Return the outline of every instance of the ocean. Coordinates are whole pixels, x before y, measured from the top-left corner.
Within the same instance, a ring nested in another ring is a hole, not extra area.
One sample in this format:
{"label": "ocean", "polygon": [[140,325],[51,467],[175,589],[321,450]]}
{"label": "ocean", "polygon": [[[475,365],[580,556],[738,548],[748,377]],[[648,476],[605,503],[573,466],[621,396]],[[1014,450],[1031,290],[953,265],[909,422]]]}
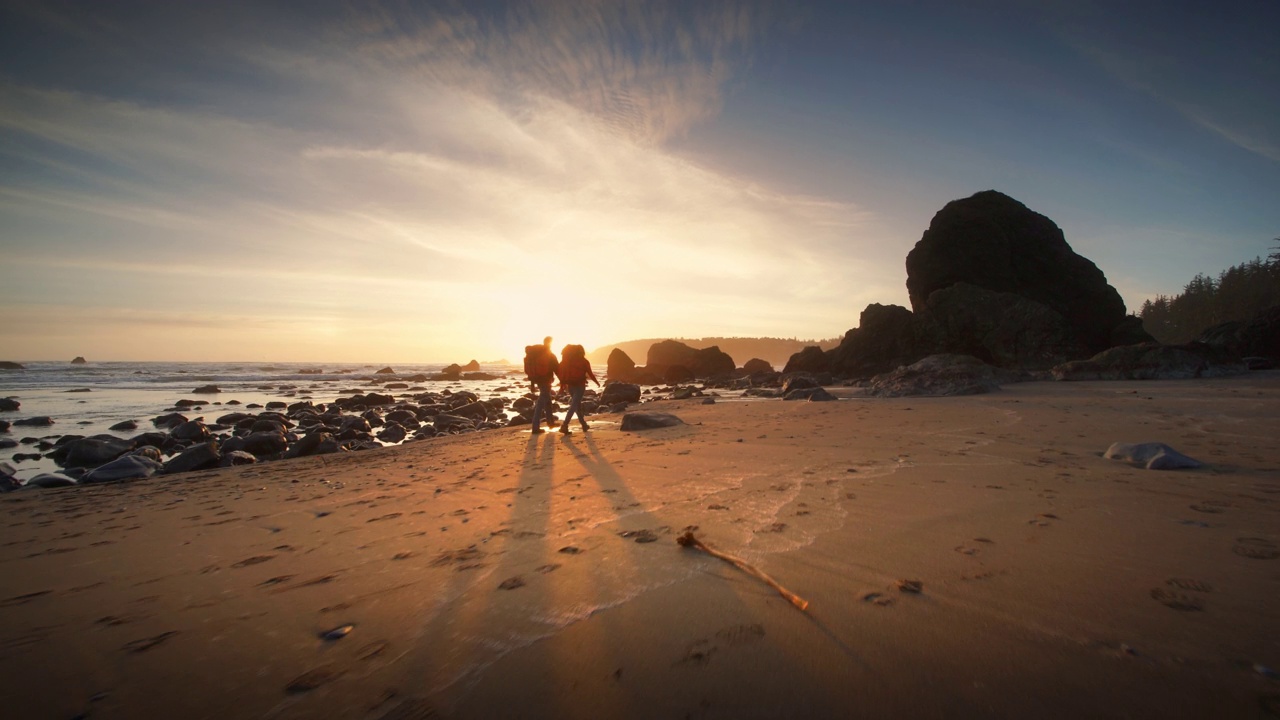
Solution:
{"label": "ocean", "polygon": [[[22,362],[23,370],[0,370],[0,397],[10,397],[21,403],[18,411],[0,413],[0,419],[12,423],[20,419],[47,416],[54,420],[51,426],[11,426],[0,438],[18,441],[18,446],[0,450],[0,462],[9,462],[23,481],[43,472],[57,472],[57,466],[49,458],[13,460],[13,455],[39,453],[36,444],[70,434],[89,436],[106,433],[127,439],[154,428],[150,419],[174,410],[179,400],[200,401],[200,406],[175,410],[190,418],[213,423],[219,416],[236,411],[262,411],[247,405],[266,405],[269,401],[326,403],[353,393],[385,392],[401,397],[428,391],[472,391],[482,399],[505,397],[509,403],[528,391],[521,367],[510,365],[482,365],[479,372],[500,377],[494,380],[407,381],[411,375],[435,376],[443,370],[445,364],[256,363],[250,362],[90,362],[79,366],[65,362]],[[113,431],[110,427],[128,419],[138,422],[137,430]],[[196,394],[195,388],[208,385],[219,387],[219,394]],[[407,382],[408,388],[381,390],[387,382]],[[375,374],[383,367],[392,367],[395,375]]]}

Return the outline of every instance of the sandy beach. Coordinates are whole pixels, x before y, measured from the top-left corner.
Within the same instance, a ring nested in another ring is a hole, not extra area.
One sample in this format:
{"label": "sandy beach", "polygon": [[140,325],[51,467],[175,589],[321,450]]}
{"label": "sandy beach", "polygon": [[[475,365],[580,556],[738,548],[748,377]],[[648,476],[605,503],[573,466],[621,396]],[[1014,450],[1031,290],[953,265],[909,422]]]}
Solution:
{"label": "sandy beach", "polygon": [[[17,492],[0,497],[0,659],[7,671],[0,706],[10,718],[724,718],[833,717],[1266,718],[1280,712],[1280,372],[1211,380],[1016,384],[991,394],[956,398],[865,399],[839,387],[840,403],[656,401],[642,408],[677,414],[686,425],[637,433],[619,431],[617,415],[595,416],[591,433],[533,435],[515,428],[409,443],[393,448],[154,478],[126,484]],[[1101,453],[1114,442],[1160,441],[1208,464],[1200,469],[1157,473],[1103,458]],[[721,561],[678,546],[675,538],[691,526],[700,539],[754,564],[811,604],[802,613],[762,582]]]}

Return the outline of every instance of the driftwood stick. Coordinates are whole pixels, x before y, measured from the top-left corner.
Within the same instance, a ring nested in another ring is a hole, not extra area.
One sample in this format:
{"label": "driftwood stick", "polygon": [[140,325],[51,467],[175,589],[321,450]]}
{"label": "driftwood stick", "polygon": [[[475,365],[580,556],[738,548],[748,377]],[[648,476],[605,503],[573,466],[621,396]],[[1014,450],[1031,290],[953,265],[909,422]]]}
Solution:
{"label": "driftwood stick", "polygon": [[677,538],[677,543],[683,547],[697,549],[733,565],[764,582],[774,589],[793,605],[802,611],[806,611],[809,604],[806,600],[791,592],[778,583],[769,576],[752,565],[741,559],[714,549],[695,536],[692,531],[688,531]]}

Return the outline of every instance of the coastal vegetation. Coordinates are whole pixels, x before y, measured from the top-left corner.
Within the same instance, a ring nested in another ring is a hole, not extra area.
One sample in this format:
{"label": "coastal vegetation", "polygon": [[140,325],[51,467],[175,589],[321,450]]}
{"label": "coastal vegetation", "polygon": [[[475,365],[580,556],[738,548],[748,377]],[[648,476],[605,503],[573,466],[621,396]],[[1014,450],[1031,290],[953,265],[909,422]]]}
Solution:
{"label": "coastal vegetation", "polygon": [[1178,344],[1195,340],[1208,328],[1227,322],[1246,322],[1266,309],[1280,304],[1280,246],[1276,246],[1266,260],[1259,258],[1230,267],[1214,277],[1198,274],[1185,285],[1182,292],[1173,296],[1160,295],[1143,303],[1139,313],[1145,330],[1161,343]]}

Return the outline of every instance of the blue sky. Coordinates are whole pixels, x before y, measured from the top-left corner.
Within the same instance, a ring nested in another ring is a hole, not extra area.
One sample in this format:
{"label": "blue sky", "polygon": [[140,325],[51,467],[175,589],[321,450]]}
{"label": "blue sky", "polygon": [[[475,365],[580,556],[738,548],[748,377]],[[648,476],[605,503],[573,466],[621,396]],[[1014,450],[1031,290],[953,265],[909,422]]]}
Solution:
{"label": "blue sky", "polygon": [[994,187],[1058,222],[1075,250],[1096,262],[1130,305],[1268,251],[1280,231],[1280,3],[976,2],[865,3],[323,3],[1,3],[0,18],[0,344],[9,359],[155,359],[427,362],[510,357],[545,334],[590,346],[636,337],[726,335],[829,337],[844,333],[870,302],[906,304],[904,257],[945,202]]}

